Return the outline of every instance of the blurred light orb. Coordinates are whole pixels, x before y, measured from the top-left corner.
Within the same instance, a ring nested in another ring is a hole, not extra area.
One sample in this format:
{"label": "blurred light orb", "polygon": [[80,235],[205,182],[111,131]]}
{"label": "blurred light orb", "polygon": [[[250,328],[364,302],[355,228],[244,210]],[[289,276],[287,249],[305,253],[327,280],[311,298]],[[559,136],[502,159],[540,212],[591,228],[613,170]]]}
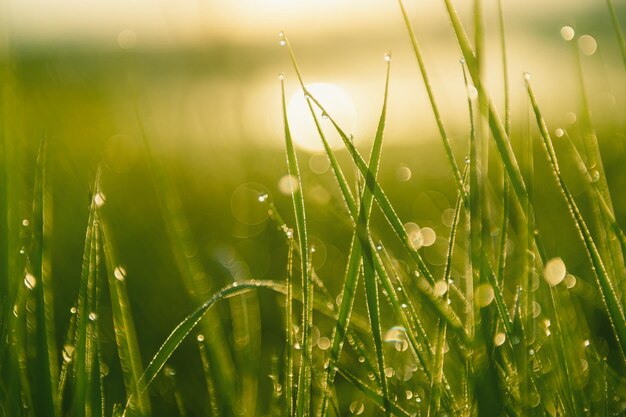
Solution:
{"label": "blurred light orb", "polygon": [[560,31],[562,38],[567,41],[571,41],[574,38],[575,34],[575,30],[570,26],[563,26]]}
{"label": "blurred light orb", "polygon": [[278,188],[281,193],[285,195],[290,195],[299,189],[299,184],[298,180],[295,176],[291,175],[285,175],[280,178],[278,184]]}
{"label": "blurred light orb", "polygon": [[135,32],[129,29],[124,29],[118,34],[117,41],[118,44],[121,49],[129,49],[133,48],[136,44],[137,40],[137,36]]}
{"label": "blurred light orb", "polygon": [[584,55],[589,56],[593,55],[596,51],[598,46],[595,38],[589,35],[582,35],[578,40],[578,46],[580,50]]}
{"label": "blurred light orb", "polygon": [[[356,125],[356,109],[353,100],[347,92],[334,84],[326,83],[315,83],[307,85],[308,91],[324,108],[329,115],[348,136],[353,131]],[[300,149],[311,152],[323,152],[324,148],[316,127],[311,115],[308,104],[302,89],[300,89],[294,93],[289,101],[287,109],[291,134],[295,143]],[[326,115],[312,102],[313,109],[329,146],[334,150],[344,148],[343,141]]]}
{"label": "blurred light orb", "polygon": [[557,285],[565,279],[567,271],[566,267],[563,261],[560,257],[556,257],[546,262],[543,273],[544,278],[549,285],[553,286]]}

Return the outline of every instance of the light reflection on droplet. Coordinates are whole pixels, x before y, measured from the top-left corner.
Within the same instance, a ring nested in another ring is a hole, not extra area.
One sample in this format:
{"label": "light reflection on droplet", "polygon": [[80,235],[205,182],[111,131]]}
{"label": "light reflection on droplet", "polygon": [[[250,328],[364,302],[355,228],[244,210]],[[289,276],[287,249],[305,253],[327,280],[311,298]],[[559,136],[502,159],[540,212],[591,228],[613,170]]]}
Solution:
{"label": "light reflection on droplet", "polygon": [[564,263],[562,259],[557,257],[546,262],[543,273],[543,276],[547,283],[552,286],[558,285],[565,278],[566,274],[566,268]]}
{"label": "light reflection on droplet", "polygon": [[473,100],[477,99],[478,95],[478,92],[476,88],[472,85],[471,85],[467,87],[467,94],[469,99]]}
{"label": "light reflection on droplet", "polygon": [[393,343],[396,349],[401,352],[408,350],[408,342],[405,328],[401,326],[394,326],[388,330],[385,334],[384,338],[385,342]]}
{"label": "light reflection on droplet", "polygon": [[75,352],[75,348],[73,345],[69,344],[64,344],[62,352],[63,360],[68,363],[72,361],[74,352]]}
{"label": "light reflection on droplet", "polygon": [[104,205],[106,201],[106,196],[101,192],[99,192],[95,194],[94,198],[94,202],[97,207],[100,207]]}
{"label": "light reflection on droplet", "polygon": [[198,334],[196,339],[197,339],[198,342],[202,342],[206,339],[205,338],[203,334]]}
{"label": "light reflection on droplet", "polygon": [[34,289],[37,283],[36,277],[30,273],[27,272],[24,277],[24,283],[27,289],[31,290]]}
{"label": "light reflection on droplet", "polygon": [[351,413],[355,415],[359,415],[363,413],[365,408],[364,403],[361,401],[352,401],[349,407]]}
{"label": "light reflection on droplet", "polygon": [[89,320],[92,321],[96,321],[98,317],[96,312],[90,312],[88,316]]}
{"label": "light reflection on droplet", "polygon": [[126,271],[125,267],[121,266],[117,266],[114,270],[114,275],[116,279],[120,281],[124,281],[127,272]]}
{"label": "light reflection on droplet", "polygon": [[500,332],[496,334],[494,338],[494,342],[495,346],[499,346],[498,347],[503,345],[506,339],[506,335],[504,333]]}
{"label": "light reflection on droplet", "polygon": [[27,227],[31,224],[30,223],[29,220],[25,218],[25,219],[22,220],[22,226]]}

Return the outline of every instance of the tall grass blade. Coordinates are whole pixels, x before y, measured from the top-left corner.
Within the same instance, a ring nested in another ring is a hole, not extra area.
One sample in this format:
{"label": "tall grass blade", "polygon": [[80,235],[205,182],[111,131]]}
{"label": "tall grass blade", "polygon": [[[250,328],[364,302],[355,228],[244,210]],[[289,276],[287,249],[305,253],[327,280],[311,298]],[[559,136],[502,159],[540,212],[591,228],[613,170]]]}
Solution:
{"label": "tall grass blade", "polygon": [[626,350],[626,320],[624,316],[623,307],[617,297],[612,281],[605,268],[596,245],[572,195],[569,191],[562,177],[559,167],[558,162],[547,127],[541,113],[529,81],[526,78],[526,87],[541,135],[543,147],[560,190],[564,197],[567,205],[584,245],[594,273],[602,299],[605,308],[622,353],[622,358]]}
{"label": "tall grass blade", "polygon": [[613,5],[612,0],[607,0],[607,5],[615,33],[622,57],[625,68],[626,70],[626,39],[622,30],[618,16]]}
{"label": "tall grass blade", "polygon": [[207,388],[207,392],[209,399],[209,405],[211,413],[211,417],[217,417],[221,415],[218,401],[216,396],[214,380],[213,379],[209,361],[205,346],[204,335],[200,334],[197,337],[198,347],[202,365],[203,372]]}
{"label": "tall grass blade", "polygon": [[439,108],[436,102],[430,81],[428,75],[422,52],[414,32],[402,0],[397,0],[401,11],[405,26],[408,31],[413,51],[418,63],[419,68],[427,93],[430,104],[434,114],[438,130],[444,146],[447,158],[453,173],[458,189],[463,191],[463,185],[460,171],[451,147],[449,138],[446,132],[440,113]]}
{"label": "tall grass blade", "polygon": [[33,390],[34,412],[42,416],[55,416],[56,383],[59,371],[54,326],[54,309],[50,278],[50,264],[49,241],[51,215],[50,210],[49,192],[47,188],[46,159],[46,141],[42,140],[39,150],[34,192],[31,246],[29,252],[29,265],[27,274],[31,274],[33,282],[31,286],[36,303],[35,316],[35,357],[33,361],[29,361],[31,384]]}
{"label": "tall grass blade", "polygon": [[102,245],[105,259],[115,335],[121,367],[123,374],[125,388],[128,396],[134,395],[136,402],[129,405],[133,415],[146,416],[151,414],[150,402],[148,396],[139,392],[143,391],[137,383],[143,373],[143,369],[136,331],[126,287],[127,271],[119,261],[113,245],[113,237],[106,221],[102,218],[100,208],[98,214]]}
{"label": "tall grass blade", "polygon": [[305,208],[300,174],[295,150],[288,123],[284,87],[284,80],[281,80],[282,105],[284,122],[284,129],[287,152],[287,162],[289,174],[296,178],[298,182],[298,187],[292,190],[293,202],[300,255],[300,266],[302,274],[303,307],[302,330],[302,357],[300,367],[296,407],[296,415],[305,417],[310,414],[311,402],[311,359],[312,355],[311,330],[313,323],[313,285],[310,273],[308,254],[309,255]]}

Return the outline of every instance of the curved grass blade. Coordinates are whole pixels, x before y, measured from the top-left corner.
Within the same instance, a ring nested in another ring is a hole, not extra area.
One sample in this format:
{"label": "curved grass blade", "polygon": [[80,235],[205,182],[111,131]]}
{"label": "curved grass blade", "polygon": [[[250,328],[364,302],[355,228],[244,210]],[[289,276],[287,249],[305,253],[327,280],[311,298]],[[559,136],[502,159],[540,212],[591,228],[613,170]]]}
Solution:
{"label": "curved grass blade", "polygon": [[595,243],[573,197],[569,191],[561,175],[557,159],[547,127],[541,113],[529,81],[526,78],[526,87],[541,135],[543,147],[547,155],[553,174],[564,197],[568,208],[583,242],[595,276],[602,298],[603,303],[609,318],[623,357],[626,352],[626,321],[621,304],[617,297],[612,281],[605,268]]}

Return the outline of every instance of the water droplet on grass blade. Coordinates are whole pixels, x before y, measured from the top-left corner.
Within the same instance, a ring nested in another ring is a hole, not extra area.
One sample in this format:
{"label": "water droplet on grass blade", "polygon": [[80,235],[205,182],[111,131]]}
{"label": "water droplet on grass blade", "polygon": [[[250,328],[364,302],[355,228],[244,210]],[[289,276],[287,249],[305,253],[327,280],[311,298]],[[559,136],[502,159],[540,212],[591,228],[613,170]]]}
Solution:
{"label": "water droplet on grass blade", "polygon": [[31,224],[30,223],[29,220],[25,218],[25,219],[22,220],[22,226],[27,227]]}
{"label": "water droplet on grass blade", "polygon": [[34,289],[37,283],[36,277],[30,273],[27,272],[24,277],[24,283],[27,289],[31,290]]}
{"label": "water droplet on grass blade", "polygon": [[203,334],[198,334],[197,336],[197,340],[198,342],[202,342],[206,339],[205,338]]}
{"label": "water droplet on grass blade", "polygon": [[259,193],[258,200],[260,202],[266,202],[269,197],[270,196],[266,193],[261,193],[260,195]]}
{"label": "water droplet on grass blade", "polygon": [[126,276],[126,269],[122,266],[117,266],[114,270],[114,274],[115,278],[119,281],[124,281],[124,280]]}
{"label": "water droplet on grass blade", "polygon": [[502,346],[504,343],[506,339],[506,335],[504,333],[500,332],[494,336],[494,342],[495,346]]}
{"label": "water droplet on grass blade", "polygon": [[72,361],[74,352],[75,352],[75,348],[73,345],[69,344],[64,344],[62,352],[63,360],[68,363]]}
{"label": "water droplet on grass blade", "polygon": [[90,312],[88,316],[89,320],[92,321],[96,321],[98,317],[97,313],[95,312]]}
{"label": "water droplet on grass blade", "polygon": [[390,62],[391,60],[391,54],[389,53],[385,53],[384,57],[384,61],[386,62]]}
{"label": "water droplet on grass blade", "polygon": [[95,194],[94,198],[94,202],[97,207],[101,207],[104,205],[106,201],[106,196],[101,192],[99,192]]}

